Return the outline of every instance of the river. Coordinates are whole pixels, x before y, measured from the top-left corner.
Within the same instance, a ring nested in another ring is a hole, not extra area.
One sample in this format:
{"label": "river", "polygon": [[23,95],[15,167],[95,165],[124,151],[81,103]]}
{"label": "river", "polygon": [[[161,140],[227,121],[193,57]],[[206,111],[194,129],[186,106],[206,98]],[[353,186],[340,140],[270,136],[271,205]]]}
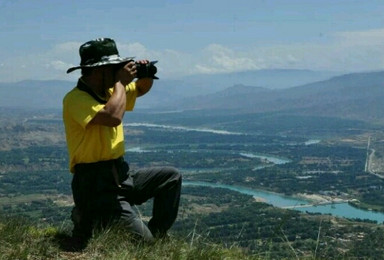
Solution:
{"label": "river", "polygon": [[303,206],[313,203],[309,201],[289,196],[285,196],[281,194],[275,193],[232,185],[219,184],[206,182],[194,181],[184,181],[183,186],[195,186],[219,188],[229,189],[244,194],[250,195],[276,207],[285,208],[294,208],[294,210],[298,210],[304,212],[327,214],[332,214],[330,215],[346,218],[351,218],[366,219],[376,221],[379,223],[384,223],[384,214],[382,213],[366,210],[359,209],[352,206],[345,202],[312,206]]}
{"label": "river", "polygon": [[281,164],[285,164],[291,162],[291,160],[283,158],[274,157],[274,156],[265,155],[261,155],[250,153],[240,153],[240,155],[249,158],[256,158],[267,161],[271,163],[280,165]]}

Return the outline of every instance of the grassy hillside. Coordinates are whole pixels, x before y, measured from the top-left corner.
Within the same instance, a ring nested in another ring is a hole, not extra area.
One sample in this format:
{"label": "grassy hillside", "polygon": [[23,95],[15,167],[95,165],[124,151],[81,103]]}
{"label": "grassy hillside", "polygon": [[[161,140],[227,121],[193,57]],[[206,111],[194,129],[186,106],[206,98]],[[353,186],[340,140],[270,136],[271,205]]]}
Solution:
{"label": "grassy hillside", "polygon": [[66,249],[66,241],[68,237],[68,230],[64,227],[39,227],[35,224],[19,218],[8,219],[2,218],[0,221],[0,259],[98,259],[186,259],[260,259],[259,257],[246,255],[237,247],[226,248],[209,242],[199,237],[179,238],[175,237],[165,240],[160,240],[153,244],[143,244],[132,240],[128,234],[117,228],[111,228],[95,235],[89,244],[87,248],[82,251],[75,251]]}

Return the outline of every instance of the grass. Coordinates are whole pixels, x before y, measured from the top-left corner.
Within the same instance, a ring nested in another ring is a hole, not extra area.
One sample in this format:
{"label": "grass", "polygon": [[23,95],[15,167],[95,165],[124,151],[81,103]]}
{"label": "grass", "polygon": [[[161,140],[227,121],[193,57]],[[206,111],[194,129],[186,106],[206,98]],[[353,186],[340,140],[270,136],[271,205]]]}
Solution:
{"label": "grass", "polygon": [[[301,251],[289,240],[281,226],[276,229],[276,238],[281,238],[281,243],[270,240],[266,241],[267,247],[252,256],[234,243],[228,246],[211,242],[206,235],[198,234],[194,228],[189,235],[177,236],[171,233],[169,238],[157,241],[152,244],[145,243],[136,240],[119,226],[114,226],[94,234],[85,249],[76,251],[68,248],[69,235],[72,225],[67,222],[60,226],[52,226],[44,225],[19,217],[4,217],[0,216],[0,260],[16,259],[21,260],[89,259],[96,260],[120,260],[126,259],[149,260],[153,259],[160,260],[234,260],[242,259],[247,260],[290,259],[307,259],[315,260],[320,259],[383,259],[381,250],[374,250],[381,248],[380,244],[383,240],[383,229],[375,228],[374,232],[379,233],[380,237],[373,234],[354,246],[359,246],[348,254],[338,251],[332,243],[323,248],[321,237],[324,232],[323,221],[319,222],[317,240],[313,242],[305,241],[311,249],[307,252]],[[275,251],[286,250],[284,256],[278,257]],[[328,255],[327,250],[337,250]],[[329,258],[330,254],[335,257]]]}
{"label": "grass", "polygon": [[64,225],[61,227],[54,227],[50,226],[40,227],[37,224],[21,218],[6,218],[0,219],[0,259],[18,259],[22,260],[47,259],[133,259],[168,259],[173,259],[177,260],[182,259],[200,260],[213,259],[261,259],[257,256],[246,255],[239,247],[225,248],[220,245],[214,244],[199,236],[194,236],[193,244],[190,237],[180,238],[174,237],[164,240],[159,240],[152,244],[145,244],[138,241],[134,241],[130,235],[117,227],[113,227],[94,235],[85,249],[81,251],[71,251],[63,249],[63,244],[64,238],[69,238],[69,227]]}

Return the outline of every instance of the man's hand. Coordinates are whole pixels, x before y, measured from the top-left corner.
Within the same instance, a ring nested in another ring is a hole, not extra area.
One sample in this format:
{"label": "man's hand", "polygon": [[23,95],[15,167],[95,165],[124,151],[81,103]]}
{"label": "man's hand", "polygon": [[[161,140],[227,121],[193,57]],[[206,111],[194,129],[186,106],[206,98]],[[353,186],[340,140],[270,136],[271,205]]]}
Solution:
{"label": "man's hand", "polygon": [[130,61],[123,67],[116,71],[116,82],[120,81],[123,85],[124,86],[128,85],[136,76],[137,72],[136,67],[136,65],[134,61]]}
{"label": "man's hand", "polygon": [[116,73],[116,81],[120,81],[124,86],[128,85],[133,79],[137,77],[137,70],[136,63],[143,64],[148,64],[149,62],[149,60],[140,60],[138,61],[131,61],[126,64],[125,65],[125,66],[119,69]]}
{"label": "man's hand", "polygon": [[148,64],[149,62],[149,60],[138,60],[140,61],[136,61],[136,63],[144,64]]}

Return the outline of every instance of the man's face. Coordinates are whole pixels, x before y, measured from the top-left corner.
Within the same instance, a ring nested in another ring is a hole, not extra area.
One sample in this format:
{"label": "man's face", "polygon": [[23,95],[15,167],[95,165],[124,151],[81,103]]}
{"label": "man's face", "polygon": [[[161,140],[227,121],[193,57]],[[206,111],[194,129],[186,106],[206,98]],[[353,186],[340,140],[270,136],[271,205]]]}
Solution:
{"label": "man's face", "polygon": [[103,85],[105,89],[108,89],[113,87],[116,81],[115,79],[116,71],[116,66],[112,65],[101,66],[101,71],[102,75]]}

